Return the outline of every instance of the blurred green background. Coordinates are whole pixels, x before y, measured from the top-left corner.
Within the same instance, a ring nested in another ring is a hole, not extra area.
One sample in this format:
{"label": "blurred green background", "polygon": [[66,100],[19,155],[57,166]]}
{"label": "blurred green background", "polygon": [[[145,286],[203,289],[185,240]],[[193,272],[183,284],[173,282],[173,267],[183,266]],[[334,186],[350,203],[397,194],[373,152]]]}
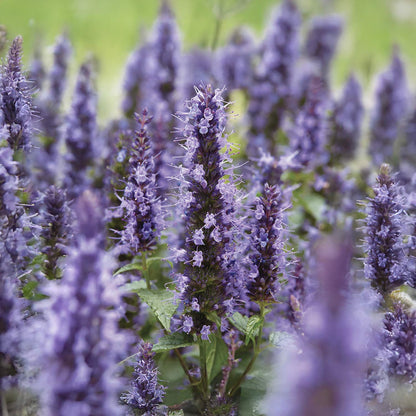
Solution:
{"label": "blurred green background", "polygon": [[[98,81],[100,118],[118,115],[123,69],[128,55],[139,39],[140,28],[149,28],[155,19],[159,5],[159,0],[0,0],[0,22],[6,26],[10,39],[20,33],[24,39],[25,64],[29,63],[33,53],[34,44],[40,42],[43,46],[45,62],[50,63],[52,45],[56,36],[65,28],[69,31],[75,50],[71,71],[73,83],[76,66],[91,52],[99,59],[99,70]],[[396,42],[400,47],[406,64],[409,81],[415,93],[416,75],[416,0],[297,0],[304,22],[316,14],[329,13],[339,13],[345,18],[345,28],[334,64],[332,75],[335,85],[340,85],[351,70],[356,71],[367,87],[367,91],[371,91],[373,75],[388,64],[392,45]],[[182,33],[185,50],[194,44],[211,45],[214,36],[215,26],[215,5],[221,1],[228,7],[237,6],[235,12],[226,14],[218,43],[223,43],[233,28],[239,25],[249,25],[259,37],[271,10],[279,1],[274,0],[171,0]]]}

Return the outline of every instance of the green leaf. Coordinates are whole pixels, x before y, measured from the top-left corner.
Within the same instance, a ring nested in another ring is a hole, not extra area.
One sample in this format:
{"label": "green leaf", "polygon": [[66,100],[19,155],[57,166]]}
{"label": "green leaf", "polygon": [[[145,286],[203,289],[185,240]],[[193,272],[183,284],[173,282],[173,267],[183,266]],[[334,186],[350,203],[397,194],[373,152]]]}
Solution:
{"label": "green leaf", "polygon": [[275,347],[280,349],[285,348],[289,346],[293,343],[293,336],[287,332],[281,331],[275,331],[277,332],[272,332],[269,337],[269,340],[271,344]]}
{"label": "green leaf", "polygon": [[173,267],[173,263],[169,260],[167,258],[161,257],[151,257],[146,260],[147,267],[149,268],[152,263],[159,261],[163,261],[167,262],[170,266],[172,269]]}
{"label": "green leaf", "polygon": [[168,416],[184,416],[184,414],[183,410],[178,410],[180,411],[169,411]]}
{"label": "green leaf", "polygon": [[244,316],[240,313],[236,311],[229,319],[229,320],[238,330],[244,334],[246,334],[247,325],[249,320],[248,317]]}
{"label": "green leaf", "polygon": [[245,343],[247,346],[250,340],[254,341],[255,337],[258,335],[260,327],[264,324],[263,323],[264,320],[261,316],[255,315],[248,319],[246,330],[245,335],[246,333],[246,338]]}
{"label": "green leaf", "polygon": [[146,289],[146,282],[143,280],[138,280],[140,281],[136,281],[129,283],[128,283],[122,286],[122,290],[128,292],[137,292],[142,289]]}
{"label": "green leaf", "polygon": [[114,276],[118,276],[117,275],[125,272],[134,270],[138,270],[142,271],[143,269],[143,267],[141,263],[131,263],[122,267],[114,273]]}
{"label": "green leaf", "polygon": [[160,290],[138,289],[136,292],[139,296],[143,302],[144,302],[149,306],[156,316],[164,328],[168,331],[170,331],[170,322],[172,317],[176,311],[178,305],[173,301],[173,297],[172,293],[164,289]]}
{"label": "green leaf", "polygon": [[172,333],[174,334],[169,334],[159,339],[159,342],[153,346],[152,351],[157,353],[167,351],[174,349],[193,345],[194,343],[193,336],[188,334],[182,333]]}
{"label": "green leaf", "polygon": [[227,362],[228,358],[228,350],[227,346],[221,337],[218,335],[211,334],[209,341],[202,341],[207,343],[207,354],[206,358],[207,362],[207,371],[209,383],[214,379],[224,366]]}

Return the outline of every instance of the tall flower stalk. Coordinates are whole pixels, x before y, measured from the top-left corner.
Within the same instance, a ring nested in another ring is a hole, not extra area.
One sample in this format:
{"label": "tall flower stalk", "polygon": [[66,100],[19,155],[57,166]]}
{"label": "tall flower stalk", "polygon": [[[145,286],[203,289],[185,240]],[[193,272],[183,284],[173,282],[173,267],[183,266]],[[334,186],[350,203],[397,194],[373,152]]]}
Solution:
{"label": "tall flower stalk", "polygon": [[76,238],[70,250],[66,269],[59,286],[52,281],[47,289],[50,298],[44,301],[43,308],[45,323],[43,330],[41,353],[42,370],[38,384],[41,394],[43,414],[57,416],[70,414],[87,415],[122,414],[116,400],[120,387],[116,374],[116,363],[122,358],[124,339],[117,327],[120,297],[112,275],[113,263],[109,256],[104,250],[105,241],[103,233],[102,213],[98,199],[87,190],[77,201],[75,213],[78,220],[75,232]]}

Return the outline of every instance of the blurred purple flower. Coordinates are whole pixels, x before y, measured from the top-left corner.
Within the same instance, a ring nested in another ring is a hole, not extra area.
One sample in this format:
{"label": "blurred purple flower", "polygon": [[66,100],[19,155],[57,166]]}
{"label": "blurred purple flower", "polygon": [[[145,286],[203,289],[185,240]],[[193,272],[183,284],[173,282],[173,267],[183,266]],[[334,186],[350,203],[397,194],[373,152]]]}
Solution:
{"label": "blurred purple flower", "polygon": [[87,190],[76,202],[75,213],[78,220],[75,232],[76,238],[68,256],[67,266],[59,286],[54,282],[50,282],[46,290],[50,298],[43,302],[44,324],[41,340],[41,368],[38,386],[40,390],[44,414],[56,416],[72,414],[85,416],[89,415],[122,414],[116,400],[120,389],[120,379],[116,377],[116,365],[124,353],[125,341],[117,326],[119,315],[116,311],[120,303],[120,295],[112,275],[113,261],[104,250],[105,246],[103,217],[98,198]]}
{"label": "blurred purple flower", "polygon": [[398,49],[395,47],[391,60],[390,66],[378,76],[377,80],[374,103],[374,107],[371,115],[370,130],[370,154],[375,165],[390,161],[393,152],[393,147],[398,135],[399,122],[403,119],[407,109],[408,92],[404,65],[400,57]]}
{"label": "blurred purple flower", "polygon": [[330,130],[328,140],[328,147],[333,163],[340,163],[353,158],[357,149],[360,137],[363,115],[362,92],[360,84],[352,74],[345,84],[342,96],[339,101],[335,103],[332,114],[330,118]]}

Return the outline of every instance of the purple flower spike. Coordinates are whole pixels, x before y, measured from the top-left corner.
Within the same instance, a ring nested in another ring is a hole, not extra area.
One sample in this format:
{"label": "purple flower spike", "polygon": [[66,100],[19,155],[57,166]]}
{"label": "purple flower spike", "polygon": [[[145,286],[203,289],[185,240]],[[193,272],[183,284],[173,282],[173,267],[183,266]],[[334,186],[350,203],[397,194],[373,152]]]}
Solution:
{"label": "purple flower spike", "polygon": [[130,172],[127,184],[125,188],[120,207],[124,210],[124,218],[126,225],[124,229],[121,233],[121,244],[131,253],[135,255],[139,252],[146,252],[155,248],[164,225],[163,214],[160,201],[158,197],[154,159],[147,127],[152,120],[148,115],[147,110],[144,110],[140,116],[136,114],[137,122],[137,129],[135,133],[135,140],[132,146],[132,155],[130,159]]}
{"label": "purple flower spike", "polygon": [[131,383],[131,390],[127,393],[122,395],[121,399],[129,406],[133,415],[138,414],[148,416],[159,414],[157,411],[163,400],[165,388],[158,383],[158,370],[154,361],[154,355],[151,344],[141,341],[139,345],[139,351],[136,356],[137,360],[133,375],[134,379]]}
{"label": "purple flower spike", "polygon": [[[0,391],[5,391],[13,381],[13,376],[17,371],[14,360],[19,354],[19,329],[21,318],[19,312],[19,307],[17,297],[17,291],[12,278],[13,274],[10,269],[10,265],[7,261],[7,257],[3,254],[0,259]],[[0,240],[0,251],[4,253],[4,247]]]}
{"label": "purple flower spike", "polygon": [[316,267],[313,274],[316,278],[320,287],[313,304],[304,315],[304,328],[302,335],[284,358],[279,373],[279,394],[270,395],[269,403],[269,416],[347,416],[352,415],[363,416],[369,414],[365,411],[362,393],[362,386],[365,369],[365,351],[368,334],[365,319],[365,312],[361,310],[357,301],[348,290],[348,276],[352,251],[352,244],[345,236],[331,237],[319,242],[316,251]]}
{"label": "purple flower spike", "polygon": [[374,101],[375,105],[371,116],[370,129],[370,151],[374,164],[378,165],[384,162],[388,162],[393,154],[393,147],[398,135],[399,124],[405,114],[407,106],[407,85],[404,65],[399,55],[399,51],[395,47],[389,68],[379,75],[377,81]]}
{"label": "purple flower spike", "polygon": [[44,301],[43,308],[45,320],[44,324],[41,351],[43,364],[38,383],[40,389],[43,408],[42,414],[53,416],[75,415],[118,415],[122,413],[116,402],[120,388],[120,379],[116,377],[117,363],[124,353],[125,338],[118,331],[119,314],[116,312],[120,305],[120,295],[112,275],[113,261],[104,250],[105,245],[103,217],[98,199],[90,192],[86,190],[76,203],[75,214],[78,220],[75,232],[76,238],[68,257],[67,266],[59,286],[52,281],[47,289],[50,298]]}
{"label": "purple flower spike", "polygon": [[[179,66],[181,46],[180,33],[172,10],[166,0],[163,0],[158,17],[154,25],[150,40],[151,50],[148,63],[149,67],[149,77],[146,81],[149,85],[151,93],[155,93],[157,98],[168,103],[170,112],[175,112],[175,107],[174,92],[175,92]],[[145,103],[155,112],[153,107],[154,103],[150,102]]]}
{"label": "purple flower spike", "polygon": [[329,149],[331,157],[336,164],[353,158],[355,154],[359,141],[363,116],[362,91],[359,82],[352,74],[345,85],[342,96],[339,101],[335,103],[332,115],[330,120]]}
{"label": "purple flower spike", "polygon": [[149,43],[145,43],[130,54],[126,66],[123,84],[124,98],[122,102],[122,111],[127,118],[133,117],[134,113],[143,107],[145,84],[148,79],[148,63],[150,56],[151,49]]}
{"label": "purple flower spike", "polygon": [[[228,145],[225,132],[226,116],[221,91],[202,85],[196,92],[196,96],[187,102],[188,111],[179,115],[185,124],[182,132],[183,146],[186,152],[185,159],[185,167],[180,167],[179,205],[185,228],[185,257],[183,263],[186,283],[183,288],[181,296],[186,314],[192,318],[194,330],[204,336],[213,323],[206,318],[206,314],[216,311],[221,316],[231,307],[234,298],[238,301],[244,289],[240,287],[244,280],[238,273],[238,269],[234,258],[236,252],[234,242],[236,230],[235,217],[237,188],[234,183],[233,170],[226,165],[229,159],[228,151],[222,152]],[[196,301],[199,306],[199,311],[191,307]]]}
{"label": "purple flower spike", "polygon": [[406,123],[405,140],[401,148],[400,157],[400,169],[405,176],[409,179],[413,176],[414,172],[414,166],[416,166],[416,96],[413,100],[411,113]]}
{"label": "purple flower spike", "polygon": [[61,273],[58,263],[59,259],[67,253],[67,248],[71,235],[71,225],[72,216],[67,201],[66,193],[55,186],[51,186],[46,191],[42,201],[44,206],[41,213],[40,224],[42,228],[41,235],[42,244],[41,251],[46,257],[43,266],[43,272],[48,279],[56,279],[61,277]]}
{"label": "purple flower spike", "polygon": [[366,235],[365,242],[365,251],[367,255],[365,259],[364,268],[365,277],[369,279],[373,288],[383,295],[387,294],[406,281],[406,267],[404,253],[404,246],[402,241],[403,205],[398,186],[392,177],[389,165],[383,164],[374,187],[374,198],[369,199],[366,209],[366,224],[365,231]]}
{"label": "purple flower spike", "polygon": [[343,21],[341,17],[336,15],[331,16],[315,17],[311,22],[309,31],[307,37],[305,48],[305,54],[318,64],[320,75],[323,79],[327,79],[331,61],[332,61],[343,27]]}
{"label": "purple flower spike", "polygon": [[252,224],[251,231],[250,258],[251,263],[250,274],[250,279],[248,283],[248,291],[250,299],[260,304],[275,302],[277,293],[280,287],[278,278],[284,267],[284,260],[282,236],[282,209],[281,192],[278,185],[270,186],[266,183],[262,195],[257,200],[254,215],[255,219]]}
{"label": "purple flower spike", "polygon": [[307,95],[305,104],[296,117],[295,125],[290,136],[290,152],[296,154],[293,160],[303,167],[321,165],[326,159],[325,147],[326,141],[326,126],[325,103],[325,97],[324,86],[319,78],[313,77],[309,82]]}
{"label": "purple flower spike", "polygon": [[388,373],[393,376],[409,383],[415,382],[416,376],[416,311],[410,312],[405,310],[402,305],[396,303],[394,311],[386,313],[384,320],[384,353],[388,363]]}
{"label": "purple flower spike", "polygon": [[259,146],[265,150],[274,153],[274,135],[282,123],[283,112],[287,109],[295,62],[299,52],[299,31],[301,19],[299,12],[293,0],[285,0],[274,13],[271,21],[266,31],[265,38],[263,42],[261,60],[255,74],[249,93],[250,100],[248,110],[248,117],[250,132],[248,152],[257,155]]}
{"label": "purple flower spike", "polygon": [[31,148],[32,134],[32,101],[31,97],[30,84],[26,79],[23,73],[21,65],[22,51],[22,39],[19,35],[14,40],[9,50],[7,62],[2,68],[0,87],[0,92],[2,99],[1,107],[3,112],[3,125],[7,127],[8,133],[8,141],[9,145],[13,150],[22,149],[26,151]]}
{"label": "purple flower spike", "polygon": [[72,106],[66,124],[65,142],[67,150],[66,159],[66,170],[64,182],[69,197],[73,198],[81,194],[89,185],[90,181],[87,175],[89,167],[93,164],[94,154],[94,148],[93,144],[97,133],[96,116],[96,98],[92,81],[92,71],[89,63],[84,63],[80,68],[72,102]]}
{"label": "purple flower spike", "polygon": [[218,51],[218,63],[215,67],[220,84],[226,86],[229,91],[236,89],[242,89],[247,90],[250,85],[253,75],[253,61],[255,50],[254,36],[245,28],[240,28],[235,31],[226,45]]}

